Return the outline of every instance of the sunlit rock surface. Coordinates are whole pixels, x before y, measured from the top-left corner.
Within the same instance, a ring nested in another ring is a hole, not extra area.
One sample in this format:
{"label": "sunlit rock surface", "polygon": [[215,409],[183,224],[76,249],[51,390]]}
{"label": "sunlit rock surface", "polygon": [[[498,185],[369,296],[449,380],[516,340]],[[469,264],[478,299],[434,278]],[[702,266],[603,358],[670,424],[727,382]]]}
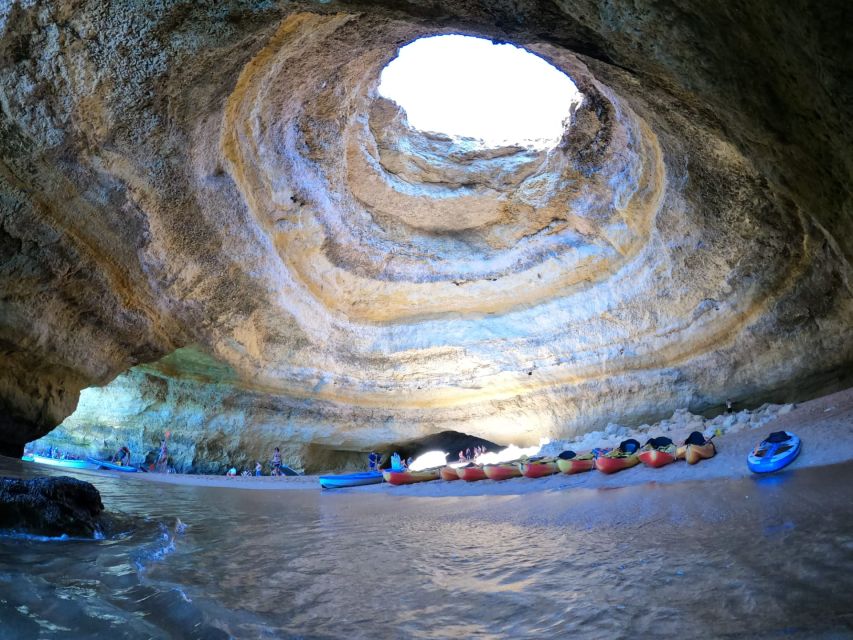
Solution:
{"label": "sunlit rock surface", "polygon": [[[804,11],[759,1],[738,8],[696,1],[673,6],[641,2],[508,3],[474,2],[397,3],[219,3],[209,8],[169,3],[121,8],[94,2],[9,3],[0,10],[0,287],[0,451],[13,453],[72,414],[81,388],[108,383],[133,365],[156,361],[186,344],[218,364],[201,377],[178,354],[179,366],[134,369],[100,392],[102,400],[126,397],[126,405],[101,404],[148,448],[169,423],[179,446],[193,447],[192,459],[216,459],[226,445],[249,459],[285,439],[294,457],[319,459],[448,430],[462,431],[497,442],[534,443],[541,437],[564,438],[614,422],[629,424],[718,403],[727,397],[758,404],[776,389],[850,370],[853,357],[851,150],[846,3],[833,0]],[[568,73],[585,97],[558,147],[546,152],[515,148],[483,150],[408,127],[404,113],[375,93],[380,71],[400,46],[420,36],[457,32],[511,41],[537,53]],[[137,408],[155,396],[161,422]],[[73,429],[107,422],[102,411],[98,422],[72,417]]]}

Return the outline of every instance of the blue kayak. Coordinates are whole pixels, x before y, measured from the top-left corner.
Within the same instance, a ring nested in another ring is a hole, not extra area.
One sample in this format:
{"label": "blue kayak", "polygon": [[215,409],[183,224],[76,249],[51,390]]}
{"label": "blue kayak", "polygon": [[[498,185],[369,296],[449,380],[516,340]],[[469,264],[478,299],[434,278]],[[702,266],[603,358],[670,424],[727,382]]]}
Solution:
{"label": "blue kayak", "polygon": [[795,434],[785,431],[780,431],[772,433],[756,447],[754,451],[750,453],[747,460],[749,469],[756,473],[769,473],[780,469],[791,463],[799,454],[801,447],[801,441]]}
{"label": "blue kayak", "polygon": [[98,467],[123,472],[137,472],[138,470],[136,467],[128,465],[121,465],[106,461],[100,460],[90,457],[87,459]]}
{"label": "blue kayak", "polygon": [[366,472],[336,475],[319,476],[320,486],[326,489],[358,486],[381,483],[383,479],[382,471],[370,471]]}
{"label": "blue kayak", "polygon": [[64,468],[77,469],[93,469],[97,467],[87,460],[65,459],[50,458],[38,455],[32,455],[32,461],[37,463]]}

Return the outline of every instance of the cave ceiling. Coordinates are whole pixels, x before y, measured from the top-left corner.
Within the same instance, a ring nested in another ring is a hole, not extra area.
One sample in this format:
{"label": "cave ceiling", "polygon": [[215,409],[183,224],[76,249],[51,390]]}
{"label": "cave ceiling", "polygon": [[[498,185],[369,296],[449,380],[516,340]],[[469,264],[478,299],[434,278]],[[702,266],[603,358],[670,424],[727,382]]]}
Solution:
{"label": "cave ceiling", "polygon": [[[712,405],[727,397],[754,398],[781,386],[850,367],[853,357],[851,169],[849,3],[685,2],[467,2],[189,3],[11,2],[0,8],[0,362],[0,437],[7,452],[58,425],[74,410],[81,388],[109,384],[119,373],[187,347],[216,361],[207,378],[175,357],[160,368],[172,383],[208,381],[244,408],[243,424],[279,425],[291,438],[356,448],[455,428],[501,442],[563,437],[614,420],[638,420],[685,406]],[[478,149],[409,126],[404,111],[376,93],[380,73],[401,46],[420,37],[448,33],[475,35],[524,46],[568,74],[584,96],[556,148]],[[217,413],[215,393],[201,411]]]}

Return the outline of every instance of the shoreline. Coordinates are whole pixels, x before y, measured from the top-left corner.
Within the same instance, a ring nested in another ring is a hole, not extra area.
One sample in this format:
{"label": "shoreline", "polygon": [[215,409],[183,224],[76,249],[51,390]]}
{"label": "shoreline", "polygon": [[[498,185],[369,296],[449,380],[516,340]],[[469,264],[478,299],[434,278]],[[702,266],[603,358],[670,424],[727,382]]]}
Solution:
{"label": "shoreline", "polygon": [[[853,460],[853,388],[799,404],[787,413],[758,428],[750,428],[716,437],[717,455],[693,466],[680,461],[655,470],[641,465],[610,475],[594,471],[569,476],[560,474],[538,479],[518,478],[501,481],[484,480],[475,482],[453,481],[435,481],[403,486],[391,486],[386,483],[328,491],[335,494],[367,493],[406,496],[445,497],[476,495],[515,495],[580,487],[599,489],[614,488],[654,482],[667,483],[753,476],[746,466],[746,456],[755,445],[772,431],[789,430],[798,434],[803,442],[801,454],[787,469],[791,470],[836,464]],[[133,475],[135,480],[181,485],[254,490],[321,490],[317,475],[284,477],[235,477],[152,473]],[[667,435],[680,442],[688,433],[673,432]],[[117,472],[109,475],[123,475]]]}
{"label": "shoreline", "polygon": [[[757,428],[747,428],[715,437],[717,455],[692,466],[680,461],[655,470],[641,465],[610,475],[594,471],[573,475],[558,474],[539,479],[517,478],[501,481],[484,480],[473,482],[440,480],[404,486],[391,486],[386,483],[328,491],[337,495],[359,493],[403,496],[452,497],[494,495],[518,495],[575,488],[606,489],[649,483],[662,484],[754,476],[746,466],[746,456],[755,445],[772,431],[790,430],[802,439],[802,450],[798,457],[786,470],[792,470],[837,464],[853,460],[853,388],[798,404],[790,411]],[[149,482],[173,485],[268,491],[321,490],[317,475],[274,477],[234,477],[180,474],[140,473],[133,474],[96,470],[75,470],[74,474],[121,477],[127,481]],[[665,434],[680,443],[689,432],[673,431]],[[661,435],[650,430],[649,435]]]}

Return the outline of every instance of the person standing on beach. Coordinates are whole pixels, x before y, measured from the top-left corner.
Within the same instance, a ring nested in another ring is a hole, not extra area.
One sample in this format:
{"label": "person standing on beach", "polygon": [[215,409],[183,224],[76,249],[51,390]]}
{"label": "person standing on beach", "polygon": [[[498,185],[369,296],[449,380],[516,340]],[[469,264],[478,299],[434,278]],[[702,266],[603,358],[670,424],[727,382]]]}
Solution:
{"label": "person standing on beach", "polygon": [[260,462],[256,462],[255,471],[255,476],[258,477],[262,476],[262,466]]}
{"label": "person standing on beach", "polygon": [[726,413],[730,414],[733,413],[733,409],[732,400],[727,398],[726,401]]}
{"label": "person standing on beach", "polygon": [[121,446],[113,457],[112,462],[122,466],[130,464],[130,451],[127,446]]}
{"label": "person standing on beach", "polygon": [[166,472],[168,464],[168,456],[167,441],[169,434],[167,431],[166,436],[161,442],[160,452],[156,464],[156,469],[160,472]]}
{"label": "person standing on beach", "polygon": [[280,476],[281,472],[282,460],[280,452],[279,447],[275,447],[272,459],[272,476]]}

